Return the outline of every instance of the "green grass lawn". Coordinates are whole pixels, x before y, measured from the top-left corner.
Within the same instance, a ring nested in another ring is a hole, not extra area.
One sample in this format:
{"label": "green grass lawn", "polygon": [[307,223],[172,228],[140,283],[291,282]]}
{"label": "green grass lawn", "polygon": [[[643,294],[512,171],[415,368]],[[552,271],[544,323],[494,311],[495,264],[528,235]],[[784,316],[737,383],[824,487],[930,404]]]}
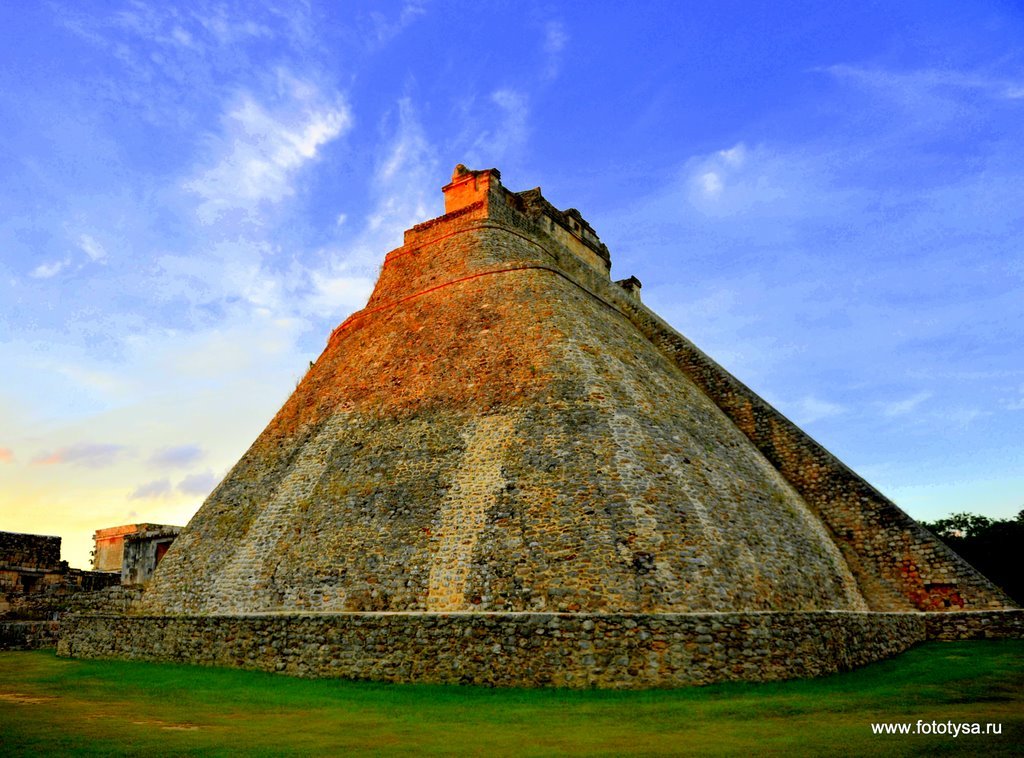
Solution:
{"label": "green grass lawn", "polygon": [[[897,658],[848,673],[815,680],[765,684],[730,684],[688,689],[630,692],[500,689],[294,679],[265,673],[159,664],[57,659],[52,651],[0,652],[0,755],[223,755],[338,754],[563,755],[770,754],[893,755],[944,754],[1021,755],[1024,750],[1024,640],[925,644]],[[1002,736],[873,736],[871,722],[919,721],[1001,723]]]}

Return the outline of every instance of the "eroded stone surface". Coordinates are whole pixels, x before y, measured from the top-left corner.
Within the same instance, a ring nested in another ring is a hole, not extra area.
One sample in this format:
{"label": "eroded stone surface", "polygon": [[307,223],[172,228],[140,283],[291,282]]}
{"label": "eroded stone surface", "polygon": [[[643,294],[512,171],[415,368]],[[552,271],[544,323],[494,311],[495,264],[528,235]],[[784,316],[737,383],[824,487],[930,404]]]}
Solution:
{"label": "eroded stone surface", "polygon": [[894,506],[666,325],[608,276],[607,251],[577,211],[556,211],[534,190],[514,195],[501,187],[497,172],[457,172],[448,188],[450,214],[408,231],[405,245],[389,254],[369,304],[332,333],[327,348],[268,427],[204,505],[168,553],[139,609],[148,613],[346,612],[447,610],[654,613],[1005,607],[1007,599]]}
{"label": "eroded stone surface", "polygon": [[667,614],[433,614],[336,614],[169,617],[95,617],[83,619],[61,638],[59,654],[183,662],[274,671],[296,676],[513,686],[603,687],[625,689],[703,684],[732,680],[765,681],[817,676],[842,671],[897,654],[925,638],[924,614],[889,614],[842,612]]}

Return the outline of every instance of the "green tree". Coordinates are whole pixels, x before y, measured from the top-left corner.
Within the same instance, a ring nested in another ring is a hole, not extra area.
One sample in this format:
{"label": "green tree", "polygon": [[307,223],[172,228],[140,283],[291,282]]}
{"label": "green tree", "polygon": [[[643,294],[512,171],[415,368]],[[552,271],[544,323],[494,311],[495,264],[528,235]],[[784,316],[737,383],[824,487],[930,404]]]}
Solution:
{"label": "green tree", "polygon": [[930,530],[946,544],[1019,603],[1024,604],[1024,573],[1021,569],[1021,554],[1024,550],[1024,509],[1013,519],[994,519],[970,513],[958,513],[934,522],[922,522],[923,526]]}

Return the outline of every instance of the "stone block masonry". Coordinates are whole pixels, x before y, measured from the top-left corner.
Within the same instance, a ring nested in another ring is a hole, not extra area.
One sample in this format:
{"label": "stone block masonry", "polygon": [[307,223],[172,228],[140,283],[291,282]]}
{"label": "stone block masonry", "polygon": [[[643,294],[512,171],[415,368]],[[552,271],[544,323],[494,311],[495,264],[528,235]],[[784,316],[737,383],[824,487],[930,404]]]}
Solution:
{"label": "stone block masonry", "polygon": [[499,218],[496,203],[491,217],[477,218],[474,206],[447,222],[414,229],[410,245],[390,254],[368,307],[345,321],[293,396],[172,546],[142,601],[146,613],[240,613],[276,611],[513,611],[666,612],[869,609],[830,536],[792,488],[736,428],[631,322],[576,282],[574,265],[604,276],[602,257],[582,261],[536,231],[514,207]]}
{"label": "stone block masonry", "polygon": [[16,621],[0,620],[0,650],[28,650],[44,648],[53,648],[57,646],[60,628],[60,621]]}
{"label": "stone block masonry", "polygon": [[[72,596],[102,589],[118,582],[119,578],[103,573],[69,568],[67,563],[60,559],[61,538],[53,536],[0,532],[0,619],[24,621],[50,620],[56,618],[64,609]],[[44,639],[30,635],[24,639]]]}
{"label": "stone block masonry", "polygon": [[954,613],[934,613],[925,615],[927,639],[947,641],[977,639],[1024,639],[1024,610],[1003,610]]}
{"label": "stone block masonry", "polygon": [[60,555],[61,537],[7,532],[0,532],[0,568],[46,571],[59,570],[61,562]]}
{"label": "stone block masonry", "polygon": [[627,292],[608,287],[583,266],[572,271],[574,279],[598,293],[608,306],[627,318],[703,392],[756,447],[796,491],[826,527],[832,541],[836,544],[871,609],[881,611],[951,611],[1014,608],[1013,600],[807,434]]}
{"label": "stone block masonry", "polygon": [[287,675],[496,686],[632,689],[707,684],[722,681],[769,681],[826,675],[894,656],[926,638],[925,615],[842,612],[790,613],[622,614],[355,613],[351,614],[275,614],[236,616],[135,617],[105,616],[81,617],[63,633],[57,652],[65,656],[176,662],[282,672]]}
{"label": "stone block masonry", "polygon": [[532,686],[660,687],[728,680],[769,680],[831,673],[892,655],[929,636],[925,610],[957,617],[934,636],[1021,632],[1009,616],[966,614],[1014,607],[1007,597],[869,485],[644,306],[635,277],[611,282],[609,252],[577,210],[557,211],[537,190],[509,193],[496,170],[472,172],[459,165],[446,191],[446,215],[407,230],[402,247],[389,253],[367,306],[339,326],[295,391],[169,549],[138,604],[124,617],[77,617],[60,642],[64,655],[182,661],[273,670],[299,675]]}

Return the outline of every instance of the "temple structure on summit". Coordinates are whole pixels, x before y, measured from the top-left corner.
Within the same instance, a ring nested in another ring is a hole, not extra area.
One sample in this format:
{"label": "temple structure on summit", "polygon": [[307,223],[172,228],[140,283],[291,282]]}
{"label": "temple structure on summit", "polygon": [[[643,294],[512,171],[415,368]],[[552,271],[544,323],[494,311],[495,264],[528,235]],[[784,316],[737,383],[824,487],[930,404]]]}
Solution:
{"label": "temple structure on summit", "polygon": [[925,638],[974,633],[1020,635],[1024,620],[1009,598],[893,504],[642,304],[638,278],[610,279],[610,252],[577,210],[557,210],[536,189],[515,193],[503,187],[498,170],[473,171],[459,165],[445,191],[445,215],[407,230],[403,246],[389,253],[369,303],[331,332],[326,348],[294,393],[174,542],[130,617],[80,617],[61,642],[62,654],[180,660],[280,670],[301,675],[531,685],[635,687],[815,675],[889,656]]}

